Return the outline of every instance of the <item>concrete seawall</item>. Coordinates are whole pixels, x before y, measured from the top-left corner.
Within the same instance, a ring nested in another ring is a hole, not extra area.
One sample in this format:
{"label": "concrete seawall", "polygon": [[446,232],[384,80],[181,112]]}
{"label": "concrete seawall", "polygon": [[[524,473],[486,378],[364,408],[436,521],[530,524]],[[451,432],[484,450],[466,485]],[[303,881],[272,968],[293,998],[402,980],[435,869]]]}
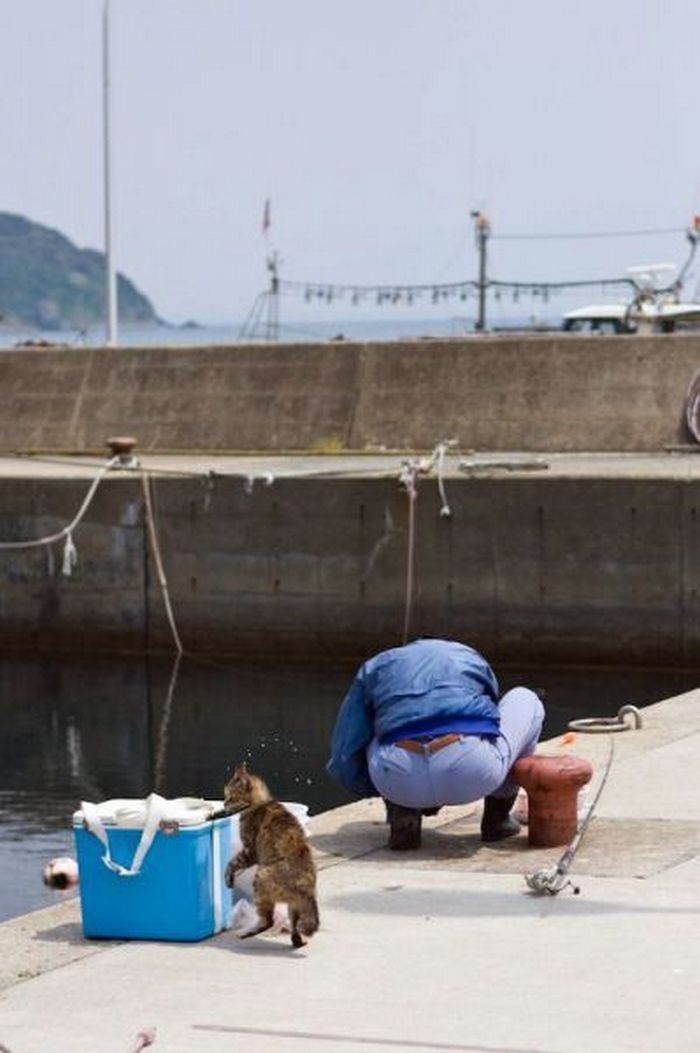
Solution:
{"label": "concrete seawall", "polygon": [[[484,477],[466,477],[449,466],[445,481],[453,516],[442,518],[435,477],[420,480],[415,523],[415,586],[410,635],[443,635],[470,640],[496,659],[689,665],[696,662],[700,640],[700,463],[690,454],[652,458],[553,456],[542,473],[492,470]],[[364,474],[343,475],[338,460],[322,462],[329,477],[294,476],[295,461],[289,458],[288,477],[250,487],[233,458],[220,464],[220,477],[154,477],[160,538],[177,622],[187,648],[194,650],[354,659],[401,641],[406,598],[408,500],[398,483],[398,458],[393,474],[372,476],[370,458]],[[80,558],[71,578],[61,576],[61,548],[3,552],[0,562],[0,647],[169,649],[170,635],[145,533],[140,479],[117,473],[104,482],[74,539]],[[71,518],[86,492],[86,478],[68,478],[66,469],[56,465],[54,476],[2,478],[2,539],[34,537],[60,530]],[[167,459],[183,468],[185,459]],[[260,458],[259,471],[271,465]]]}
{"label": "concrete seawall", "polygon": [[[689,665],[696,662],[700,640],[700,458],[662,452],[690,442],[684,420],[685,394],[700,365],[700,335],[598,338],[537,335],[388,343],[188,348],[19,350],[0,353],[0,451],[101,451],[110,434],[135,434],[144,464],[155,471],[159,529],[177,621],[188,649],[353,659],[401,641],[407,596],[408,501],[398,482],[400,456],[365,452],[362,457],[311,458],[279,452],[314,449],[431,449],[439,439],[456,437],[462,450],[540,452],[548,459],[546,472],[492,471],[465,477],[453,456],[446,467],[452,517],[440,517],[435,477],[421,480],[416,514],[415,581],[409,635],[443,635],[469,639],[496,659]],[[71,578],[61,576],[61,548],[0,552],[0,647],[168,649],[170,636],[145,532],[140,479],[112,472],[75,536],[80,561]],[[95,468],[56,464],[46,469],[6,457],[0,475],[0,542],[39,537],[63,529],[78,509]],[[245,485],[249,472],[274,474],[274,485]],[[253,457],[226,456],[228,450],[261,451]],[[200,452],[160,456],[160,450]]]}
{"label": "concrete seawall", "polygon": [[281,345],[189,348],[16,350],[0,353],[0,450],[36,449],[82,451],[101,448],[112,434],[135,434],[144,450],[300,450],[331,443],[344,448],[431,448],[440,438],[457,437],[464,448],[479,450],[606,451],[653,451],[688,440],[682,415],[687,387],[700,366],[700,335],[601,338],[536,335],[365,344]]}

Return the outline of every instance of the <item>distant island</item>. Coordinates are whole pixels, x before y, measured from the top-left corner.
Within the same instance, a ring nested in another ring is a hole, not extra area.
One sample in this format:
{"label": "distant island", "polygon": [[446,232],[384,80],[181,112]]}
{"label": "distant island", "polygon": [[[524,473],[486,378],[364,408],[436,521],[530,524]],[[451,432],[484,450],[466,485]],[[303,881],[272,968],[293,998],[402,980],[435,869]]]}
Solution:
{"label": "distant island", "polygon": [[[25,325],[44,330],[82,329],[103,322],[105,318],[105,258],[103,253],[90,249],[80,249],[59,232],[15,214],[0,212],[0,316],[4,323]],[[151,302],[122,274],[117,277],[119,321],[129,323],[160,323]]]}

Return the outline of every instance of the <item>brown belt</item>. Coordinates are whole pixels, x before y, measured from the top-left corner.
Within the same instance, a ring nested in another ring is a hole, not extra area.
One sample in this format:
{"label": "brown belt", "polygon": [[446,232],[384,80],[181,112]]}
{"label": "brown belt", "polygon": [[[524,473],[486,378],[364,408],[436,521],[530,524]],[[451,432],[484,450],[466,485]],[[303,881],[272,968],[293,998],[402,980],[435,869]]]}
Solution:
{"label": "brown belt", "polygon": [[463,737],[457,733],[449,733],[425,742],[418,741],[409,739],[396,741],[394,745],[415,753],[434,753],[447,746],[460,740]]}

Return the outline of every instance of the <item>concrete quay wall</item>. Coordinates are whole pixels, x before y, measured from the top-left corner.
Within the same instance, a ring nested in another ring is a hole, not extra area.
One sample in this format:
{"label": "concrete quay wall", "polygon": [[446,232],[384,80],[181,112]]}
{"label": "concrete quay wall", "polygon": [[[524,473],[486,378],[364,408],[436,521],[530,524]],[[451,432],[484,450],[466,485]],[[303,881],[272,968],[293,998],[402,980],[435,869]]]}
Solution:
{"label": "concrete quay wall", "polygon": [[431,449],[440,438],[457,437],[463,449],[545,451],[650,451],[689,441],[684,422],[684,400],[691,380],[700,368],[700,335],[685,334],[650,337],[585,337],[543,334],[368,344],[240,345],[225,347],[17,350],[0,353],[0,450],[102,450],[106,438],[115,434],[135,434],[143,450],[302,450],[330,444],[346,448]]}
{"label": "concrete quay wall", "polygon": [[[700,479],[520,476],[448,479],[451,518],[442,517],[435,478],[421,480],[415,522],[415,588],[410,635],[448,636],[472,641],[494,659],[691,665],[700,654]],[[158,476],[155,483],[160,539],[176,620],[187,650],[354,660],[401,642],[406,595],[408,500],[394,477],[282,478],[247,493],[241,478],[191,479]],[[74,537],[79,559],[71,577],[61,575],[61,548],[3,552],[0,561],[0,648],[169,650],[171,639],[144,528],[141,485],[137,478],[115,477],[104,483]],[[0,536],[5,540],[40,536],[63,528],[85,495],[85,480],[64,478],[5,478],[0,481]]]}

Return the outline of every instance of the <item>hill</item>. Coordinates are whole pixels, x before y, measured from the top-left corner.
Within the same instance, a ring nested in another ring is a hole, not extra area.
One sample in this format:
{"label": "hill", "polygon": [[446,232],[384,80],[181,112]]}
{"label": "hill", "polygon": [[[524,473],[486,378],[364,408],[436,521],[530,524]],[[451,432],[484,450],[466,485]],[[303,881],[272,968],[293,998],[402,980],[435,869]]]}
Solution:
{"label": "hill", "polygon": [[[0,315],[5,322],[27,325],[40,329],[51,330],[81,328],[102,322],[105,317],[105,258],[103,253],[89,249],[79,249],[59,232],[15,214],[0,212]],[[119,321],[145,323],[159,321],[151,303],[127,278],[120,274],[117,279],[119,314]]]}

